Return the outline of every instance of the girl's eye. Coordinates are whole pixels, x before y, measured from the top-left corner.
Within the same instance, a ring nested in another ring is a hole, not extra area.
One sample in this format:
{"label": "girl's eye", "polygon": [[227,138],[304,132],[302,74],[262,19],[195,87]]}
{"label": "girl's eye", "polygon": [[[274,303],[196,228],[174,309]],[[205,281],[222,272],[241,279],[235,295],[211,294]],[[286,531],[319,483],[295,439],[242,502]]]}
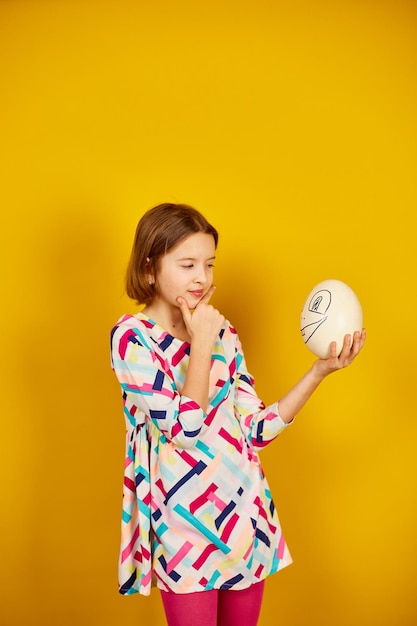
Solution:
{"label": "girl's eye", "polygon": [[[194,267],[194,264],[189,264],[187,265],[186,265],[181,266],[185,269],[190,269]],[[211,269],[214,267],[214,264],[210,263],[206,266]]]}

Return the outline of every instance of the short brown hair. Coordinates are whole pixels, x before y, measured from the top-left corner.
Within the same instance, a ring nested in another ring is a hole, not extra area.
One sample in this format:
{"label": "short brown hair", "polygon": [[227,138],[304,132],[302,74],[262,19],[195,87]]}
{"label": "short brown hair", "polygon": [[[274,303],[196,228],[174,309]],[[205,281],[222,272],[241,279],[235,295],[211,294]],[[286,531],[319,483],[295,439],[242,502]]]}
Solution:
{"label": "short brown hair", "polygon": [[126,291],[129,297],[136,300],[138,304],[149,304],[155,295],[154,286],[150,285],[148,279],[149,274],[156,274],[159,268],[160,259],[168,252],[188,236],[199,232],[213,235],[216,248],[218,243],[218,232],[197,209],[185,204],[163,203],[148,210],[142,217],[137,226],[132,250],[126,274]]}

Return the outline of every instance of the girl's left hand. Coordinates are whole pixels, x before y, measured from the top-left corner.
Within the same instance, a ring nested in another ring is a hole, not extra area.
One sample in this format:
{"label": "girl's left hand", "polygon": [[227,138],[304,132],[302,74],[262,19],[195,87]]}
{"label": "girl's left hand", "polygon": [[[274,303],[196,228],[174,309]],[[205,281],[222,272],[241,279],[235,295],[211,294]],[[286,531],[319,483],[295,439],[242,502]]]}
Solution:
{"label": "girl's left hand", "polygon": [[333,372],[346,367],[350,365],[362,349],[366,338],[366,330],[362,328],[362,332],[356,331],[353,336],[353,341],[351,346],[351,335],[345,335],[342,349],[339,355],[337,355],[336,348],[336,342],[332,342],[330,346],[330,356],[326,359],[319,359],[313,363],[313,370],[318,374],[324,377]]}

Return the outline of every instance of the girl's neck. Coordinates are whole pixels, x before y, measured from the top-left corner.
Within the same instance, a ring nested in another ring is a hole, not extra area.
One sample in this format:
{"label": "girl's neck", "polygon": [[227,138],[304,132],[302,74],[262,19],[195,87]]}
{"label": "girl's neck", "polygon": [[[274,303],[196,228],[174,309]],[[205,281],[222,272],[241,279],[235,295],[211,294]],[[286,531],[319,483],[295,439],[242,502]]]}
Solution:
{"label": "girl's neck", "polygon": [[143,308],[142,313],[154,321],[171,335],[183,341],[190,342],[191,339],[185,325],[180,309],[175,307],[167,307],[159,305],[157,303],[153,302]]}

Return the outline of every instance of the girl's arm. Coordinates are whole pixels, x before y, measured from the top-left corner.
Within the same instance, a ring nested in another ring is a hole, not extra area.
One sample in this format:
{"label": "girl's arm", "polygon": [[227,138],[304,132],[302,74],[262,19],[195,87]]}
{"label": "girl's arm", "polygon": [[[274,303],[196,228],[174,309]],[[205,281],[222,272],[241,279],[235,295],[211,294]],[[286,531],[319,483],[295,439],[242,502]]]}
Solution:
{"label": "girl's arm", "polygon": [[355,332],[353,338],[352,346],[350,346],[351,340],[350,335],[346,335],[341,353],[337,357],[336,350],[336,342],[332,342],[330,349],[330,354],[329,358],[316,360],[313,364],[311,368],[301,379],[279,402],[279,412],[282,420],[286,423],[291,422],[327,375],[350,365],[363,347],[366,337],[366,332],[363,328],[362,332]]}
{"label": "girl's arm", "polygon": [[184,321],[191,338],[190,356],[182,394],[194,400],[205,412],[208,407],[210,370],[213,345],[219,334],[224,322],[224,317],[212,306],[208,304],[209,300],[214,292],[215,288],[213,285],[198,304],[193,313],[191,313],[186,302],[183,298],[178,298],[178,304],[182,313]]}

